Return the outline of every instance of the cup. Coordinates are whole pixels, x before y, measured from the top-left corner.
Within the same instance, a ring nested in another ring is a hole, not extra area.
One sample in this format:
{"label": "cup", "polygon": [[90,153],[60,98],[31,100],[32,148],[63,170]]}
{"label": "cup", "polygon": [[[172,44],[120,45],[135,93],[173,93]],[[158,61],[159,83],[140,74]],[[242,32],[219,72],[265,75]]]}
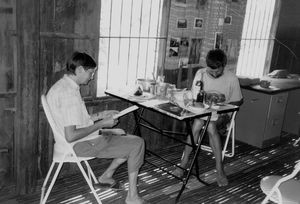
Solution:
{"label": "cup", "polygon": [[207,106],[209,109],[212,105],[212,98],[210,94],[205,92],[204,93],[204,97],[203,104]]}
{"label": "cup", "polygon": [[176,89],[176,86],[173,84],[168,84],[168,86],[166,90],[166,96],[169,100],[172,99],[174,90]]}
{"label": "cup", "polygon": [[146,92],[150,92],[151,86],[155,85],[156,81],[155,83],[155,80],[147,79],[137,79],[137,82],[136,83],[142,87],[142,90]]}
{"label": "cup", "polygon": [[189,91],[184,91],[183,96],[183,103],[185,107],[188,107],[192,105],[193,103],[193,96],[192,91],[188,90]]}
{"label": "cup", "polygon": [[156,83],[155,90],[155,95],[159,97],[166,97],[166,93],[167,85],[166,83],[158,83],[157,85]]}

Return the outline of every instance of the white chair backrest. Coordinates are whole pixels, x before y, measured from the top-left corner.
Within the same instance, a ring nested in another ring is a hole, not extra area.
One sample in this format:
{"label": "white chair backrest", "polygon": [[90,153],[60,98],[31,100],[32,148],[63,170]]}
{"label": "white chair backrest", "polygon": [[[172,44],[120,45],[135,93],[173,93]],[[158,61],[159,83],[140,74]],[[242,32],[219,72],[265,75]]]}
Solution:
{"label": "white chair backrest", "polygon": [[61,136],[63,137],[62,133],[59,131],[55,121],[54,120],[50,111],[50,109],[46,99],[45,95],[42,95],[41,98],[42,105],[46,116],[49,123],[54,134],[57,135]]}
{"label": "white chair backrest", "polygon": [[[70,144],[66,140],[63,132],[59,130],[59,129],[50,111],[50,109],[46,98],[44,94],[41,96],[41,100],[42,104],[45,114],[53,132],[54,136],[54,139],[57,143],[57,140],[64,143],[65,148],[65,152],[66,154],[70,153],[75,154],[74,150],[73,149]],[[55,152],[55,149],[54,150]]]}

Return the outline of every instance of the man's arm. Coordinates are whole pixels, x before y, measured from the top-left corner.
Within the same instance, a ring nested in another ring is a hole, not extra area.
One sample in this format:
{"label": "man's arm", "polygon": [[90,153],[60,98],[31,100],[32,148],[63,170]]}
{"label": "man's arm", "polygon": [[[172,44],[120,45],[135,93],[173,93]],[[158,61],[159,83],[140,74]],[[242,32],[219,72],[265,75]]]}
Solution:
{"label": "man's arm", "polygon": [[100,121],[95,122],[93,125],[83,128],[76,128],[76,126],[74,125],[65,127],[64,129],[65,135],[67,142],[73,142],[80,139],[85,137],[94,132],[102,128],[110,128],[114,126],[118,123],[118,120],[111,117],[111,118],[104,119]]}
{"label": "man's arm", "polygon": [[243,97],[241,100],[237,101],[229,102],[229,104],[237,106],[241,106],[243,103]]}
{"label": "man's arm", "polygon": [[230,97],[229,101],[232,101],[230,102],[228,103],[234,105],[238,106],[241,106],[243,103],[243,98],[239,82],[238,77],[237,79],[236,75],[231,83]]}
{"label": "man's arm", "polygon": [[101,120],[107,118],[113,117],[115,115],[119,113],[119,111],[115,110],[106,110],[104,111],[103,111],[93,114],[90,115],[92,120],[95,121]]}

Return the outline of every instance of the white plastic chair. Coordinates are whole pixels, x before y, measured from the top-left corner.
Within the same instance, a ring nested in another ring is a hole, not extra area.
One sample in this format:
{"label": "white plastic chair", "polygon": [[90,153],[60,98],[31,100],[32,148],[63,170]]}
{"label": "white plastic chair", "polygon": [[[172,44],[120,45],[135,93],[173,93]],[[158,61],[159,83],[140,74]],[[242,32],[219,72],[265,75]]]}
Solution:
{"label": "white plastic chair", "polygon": [[[92,184],[92,178],[95,183],[99,183],[94,174],[88,162],[88,160],[94,159],[94,157],[77,157],[71,145],[66,140],[63,133],[58,129],[56,124],[51,114],[45,95],[42,95],[41,98],[42,105],[48,121],[54,134],[54,138],[56,141],[58,137],[60,141],[65,141],[64,147],[65,145],[64,152],[58,152],[54,146],[53,160],[49,170],[43,184],[41,194],[40,204],[45,204],[60,171],[64,163],[76,163],[85,179],[89,186],[98,204],[102,204]],[[51,174],[56,164],[59,164],[50,183],[45,195],[45,189]],[[81,161],[85,163],[87,170],[87,174],[81,164]]]}
{"label": "white plastic chair", "polygon": [[[233,157],[235,154],[235,119],[237,111],[234,111],[232,114],[230,122],[228,128],[227,126],[227,131],[226,138],[222,151],[222,160],[224,160],[224,157]],[[205,145],[201,145],[201,149],[207,151],[212,152],[212,151],[211,147]],[[231,151],[227,149],[230,138],[231,140]]]}
{"label": "white plastic chair", "polygon": [[300,181],[295,179],[293,179],[298,173],[300,169],[300,164],[299,160],[294,167],[294,169],[292,173],[286,176],[276,176],[274,175],[265,177],[261,180],[260,185],[260,186],[262,190],[266,195],[266,196],[262,202],[262,204],[265,204],[270,200],[276,203],[283,204],[299,204],[300,202]]}

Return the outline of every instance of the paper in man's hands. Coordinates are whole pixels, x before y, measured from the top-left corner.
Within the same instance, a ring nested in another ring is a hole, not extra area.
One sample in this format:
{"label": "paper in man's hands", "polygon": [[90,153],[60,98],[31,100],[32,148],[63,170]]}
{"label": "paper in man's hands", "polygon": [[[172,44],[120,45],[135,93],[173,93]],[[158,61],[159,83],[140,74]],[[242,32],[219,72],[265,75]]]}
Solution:
{"label": "paper in man's hands", "polygon": [[113,116],[113,119],[116,119],[122,116],[127,114],[128,113],[129,113],[138,109],[138,106],[134,105],[132,106],[127,108],[121,111],[117,114]]}
{"label": "paper in man's hands", "polygon": [[113,129],[102,129],[101,132],[103,133],[100,133],[104,136],[113,136],[122,135],[126,135],[125,131],[123,129],[115,128]]}

